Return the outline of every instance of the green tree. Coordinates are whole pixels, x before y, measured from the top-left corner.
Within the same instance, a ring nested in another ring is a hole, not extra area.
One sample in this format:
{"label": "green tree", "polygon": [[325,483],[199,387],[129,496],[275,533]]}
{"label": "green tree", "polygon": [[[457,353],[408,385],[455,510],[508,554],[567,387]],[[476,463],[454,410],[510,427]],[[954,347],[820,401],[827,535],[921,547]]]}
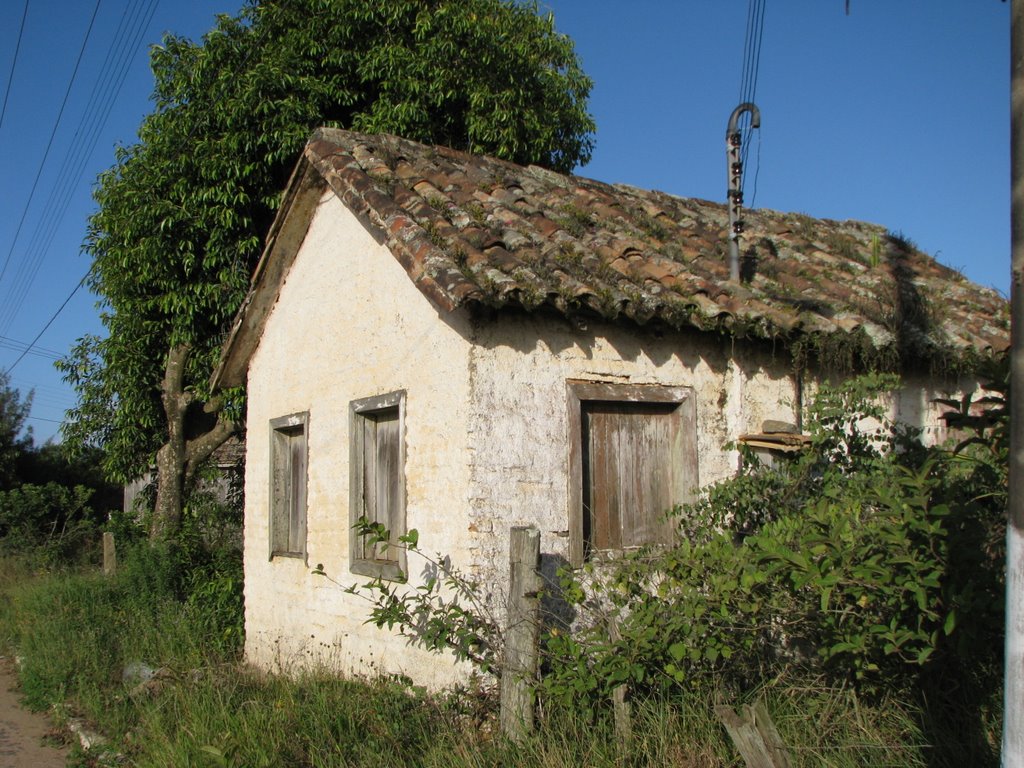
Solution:
{"label": "green tree", "polygon": [[0,370],[0,491],[8,489],[17,483],[16,469],[22,456],[32,450],[33,443],[30,429],[26,430],[25,424],[31,409],[32,393],[23,399],[19,391],[11,386],[9,375]]}
{"label": "green tree", "polygon": [[504,0],[269,0],[248,4],[237,17],[222,16],[200,44],[169,36],[152,52],[155,108],[142,122],[138,144],[118,150],[115,166],[100,176],[86,247],[94,262],[88,284],[100,297],[107,338],[83,337],[61,367],[79,393],[79,405],[69,413],[64,438],[79,445],[104,445],[110,476],[125,481],[157,464],[158,492],[151,536],[171,534],[179,527],[182,501],[203,462],[237,427],[241,392],[210,393],[206,384],[225,328],[237,310],[289,172],[311,130],[320,125],[389,133],[565,171],[589,160],[594,124],[585,107],[592,81],[583,74],[568,38],[555,32],[552,16],[538,16],[536,5]]}

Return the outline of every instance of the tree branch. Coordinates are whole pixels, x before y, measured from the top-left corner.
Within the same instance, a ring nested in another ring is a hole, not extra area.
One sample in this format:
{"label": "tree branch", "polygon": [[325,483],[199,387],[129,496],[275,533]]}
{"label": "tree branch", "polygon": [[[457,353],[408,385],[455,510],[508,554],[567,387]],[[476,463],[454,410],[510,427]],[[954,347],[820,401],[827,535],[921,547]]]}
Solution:
{"label": "tree branch", "polygon": [[240,425],[221,414],[213,428],[202,435],[186,443],[185,452],[185,475],[186,483],[190,483],[197,468],[210,457],[217,448],[224,444],[226,440],[238,431]]}

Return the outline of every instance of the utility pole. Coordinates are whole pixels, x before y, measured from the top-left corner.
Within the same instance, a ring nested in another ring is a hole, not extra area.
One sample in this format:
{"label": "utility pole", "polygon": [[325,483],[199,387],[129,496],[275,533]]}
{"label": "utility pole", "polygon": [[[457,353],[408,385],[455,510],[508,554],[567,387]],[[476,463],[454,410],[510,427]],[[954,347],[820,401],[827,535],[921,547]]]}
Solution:
{"label": "utility pole", "polygon": [[1024,0],[1011,0],[1011,138],[1011,336],[1009,496],[1007,530],[1005,660],[1004,667],[1004,711],[1002,761],[1004,768],[1024,768],[1024,409],[1024,289]]}
{"label": "utility pole", "polygon": [[748,112],[751,116],[751,129],[760,128],[760,112],[753,102],[743,102],[734,109],[730,116],[727,127],[726,140],[729,187],[727,192],[729,216],[729,250],[730,280],[736,282],[740,281],[739,258],[739,239],[744,227],[744,221],[740,218],[743,202],[742,182],[743,164],[741,158],[741,133],[738,125],[741,114]]}

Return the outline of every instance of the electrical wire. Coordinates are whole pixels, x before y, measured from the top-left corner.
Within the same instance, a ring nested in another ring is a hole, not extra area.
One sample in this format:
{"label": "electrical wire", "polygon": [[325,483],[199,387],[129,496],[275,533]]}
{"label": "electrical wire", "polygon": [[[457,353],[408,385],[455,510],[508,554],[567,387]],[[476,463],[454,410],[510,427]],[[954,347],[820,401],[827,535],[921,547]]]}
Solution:
{"label": "electrical wire", "polygon": [[759,175],[760,165],[761,143],[762,133],[760,129],[758,129],[757,140],[757,148],[755,164],[755,169],[753,185],[753,189],[750,202],[750,208],[754,208],[757,194],[757,184]]}
{"label": "electrical wire", "polygon": [[6,111],[15,71],[24,31],[28,10],[29,0],[25,0],[25,2],[16,45],[4,97],[2,108],[0,111],[0,128],[2,128],[3,121]]}
{"label": "electrical wire", "polygon": [[[113,57],[124,57],[127,64],[134,46],[125,39],[125,32],[135,16],[136,11],[122,17],[117,33],[98,76],[88,103],[67,151],[48,198],[20,265],[12,280],[3,303],[4,309],[0,316],[0,333],[6,333],[18,312],[64,217],[75,189],[113,105],[113,101],[127,71],[126,65],[119,81],[111,70],[121,62]],[[115,92],[114,96],[109,95],[112,88]]]}
{"label": "electrical wire", "polygon": [[[14,339],[4,336],[0,336],[0,348],[20,352],[29,350],[29,345]],[[60,359],[63,355],[61,353],[41,347],[36,347],[30,350],[30,354],[41,357],[45,357],[54,360]]]}
{"label": "electrical wire", "polygon": [[26,416],[26,420],[35,421],[40,421],[59,424],[63,424],[63,420],[52,419],[41,417],[34,416],[28,415],[30,416]]}
{"label": "electrical wire", "polygon": [[[7,368],[5,372],[9,374],[21,361],[26,355],[30,353],[39,339],[56,319],[77,292],[85,283],[92,271],[90,268],[76,286],[60,306],[53,314],[44,326],[29,345],[25,349],[12,365]],[[247,50],[242,62],[242,68],[249,62],[253,52],[257,47],[255,43],[260,41],[253,41],[252,45],[248,46]],[[190,139],[199,125],[194,123],[186,139],[182,143],[183,150],[190,145]],[[96,10],[98,10],[100,0],[97,0]],[[160,0],[155,0],[153,7],[155,11],[155,4]],[[0,278],[1,280],[4,272],[0,271]],[[288,5],[286,2],[282,2],[282,6]],[[4,269],[6,270],[7,263],[5,262]],[[90,22],[90,31],[92,27],[92,22]],[[88,38],[88,31],[86,35],[86,41]],[[95,18],[95,12],[94,10],[93,21]],[[55,125],[54,133],[57,131]],[[14,239],[17,240],[17,233]],[[265,29],[260,31],[265,33]],[[9,253],[8,260],[11,258]],[[77,72],[77,63],[75,71]],[[75,79],[73,75],[72,82]],[[79,59],[82,57],[80,53]],[[19,223],[19,231],[21,226]],[[65,95],[65,102],[67,97]]]}
{"label": "electrical wire", "polygon": [[[749,0],[744,45],[744,53],[741,78],[739,103],[755,103],[766,8],[765,0]],[[741,159],[744,169],[747,164],[752,130],[750,112],[742,112],[736,125],[741,137]],[[742,192],[746,183],[746,173],[740,177],[740,191]]]}
{"label": "electrical wire", "polygon": [[6,333],[19,312],[45,258],[67,211],[74,193],[125,81],[134,52],[142,42],[160,0],[150,0],[147,9],[142,10],[143,0],[138,0],[131,10],[123,14],[72,141],[69,145],[47,201],[43,208],[45,212],[37,224],[22,261],[8,289],[0,317],[0,333]]}
{"label": "electrical wire", "polygon": [[97,0],[71,77],[45,151],[20,219],[2,269],[0,269],[0,285],[6,272],[17,241],[33,198],[47,158],[52,147],[65,108],[79,69],[100,5],[102,0]]}
{"label": "electrical wire", "polygon": [[36,343],[64,309],[78,291],[84,285],[87,278],[91,271],[89,271],[81,279],[57,310],[53,314],[44,326],[16,360],[4,372],[9,375],[21,361],[34,347]]}

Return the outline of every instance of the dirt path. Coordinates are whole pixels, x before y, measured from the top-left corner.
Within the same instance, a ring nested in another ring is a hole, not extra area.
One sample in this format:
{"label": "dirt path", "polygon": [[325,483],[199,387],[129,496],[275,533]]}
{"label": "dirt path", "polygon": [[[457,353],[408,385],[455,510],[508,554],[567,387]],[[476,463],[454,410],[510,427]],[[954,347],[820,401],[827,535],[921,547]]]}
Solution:
{"label": "dirt path", "polygon": [[69,749],[42,745],[43,738],[53,727],[46,716],[30,712],[21,706],[16,688],[17,682],[15,676],[4,664],[0,664],[0,768],[64,768]]}

